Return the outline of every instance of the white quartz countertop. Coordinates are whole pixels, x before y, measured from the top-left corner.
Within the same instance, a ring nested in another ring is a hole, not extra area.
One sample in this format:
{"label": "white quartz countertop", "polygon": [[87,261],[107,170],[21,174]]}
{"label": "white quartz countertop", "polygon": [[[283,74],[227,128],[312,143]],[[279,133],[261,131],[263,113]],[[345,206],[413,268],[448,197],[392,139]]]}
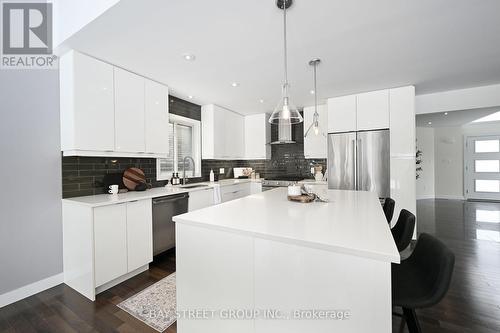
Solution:
{"label": "white quartz countertop", "polygon": [[228,179],[215,182],[189,183],[185,186],[200,185],[207,185],[207,186],[191,188],[185,188],[181,186],[168,186],[149,189],[145,191],[131,191],[115,195],[105,194],[78,197],[62,199],[63,201],[78,204],[86,205],[92,207],[96,207],[132,201],[152,198],[204,190],[212,188],[216,185],[225,186],[253,182],[260,182],[260,180],[244,179]]}
{"label": "white quartz countertop", "polygon": [[287,188],[275,189],[173,217],[175,222],[232,232],[304,246],[311,247],[390,262],[399,263],[400,257],[378,198],[374,192],[327,190],[328,203],[315,202],[307,204],[287,201]]}

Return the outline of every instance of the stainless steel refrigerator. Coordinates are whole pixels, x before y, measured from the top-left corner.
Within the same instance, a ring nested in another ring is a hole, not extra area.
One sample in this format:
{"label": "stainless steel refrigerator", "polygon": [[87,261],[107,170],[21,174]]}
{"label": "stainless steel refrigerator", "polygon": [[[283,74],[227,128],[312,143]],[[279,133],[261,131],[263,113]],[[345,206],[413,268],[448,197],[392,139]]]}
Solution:
{"label": "stainless steel refrigerator", "polygon": [[390,139],[389,130],[375,130],[373,131],[364,131],[333,134],[328,134],[328,181],[329,189],[360,190],[377,192],[380,198],[385,198],[390,196]]}

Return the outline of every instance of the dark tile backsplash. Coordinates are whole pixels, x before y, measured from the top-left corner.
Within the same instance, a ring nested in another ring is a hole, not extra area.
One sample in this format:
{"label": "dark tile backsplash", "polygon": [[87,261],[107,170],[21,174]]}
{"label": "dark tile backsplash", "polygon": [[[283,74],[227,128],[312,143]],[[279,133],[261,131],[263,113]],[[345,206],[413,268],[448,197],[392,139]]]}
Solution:
{"label": "dark tile backsplash", "polygon": [[[103,179],[106,174],[115,173],[121,173],[130,167],[137,167],[144,171],[148,183],[155,187],[164,186],[166,181],[156,181],[156,159],[146,158],[114,158],[92,157],[62,157],[62,174],[63,198],[100,194],[104,193]],[[232,167],[252,167],[263,178],[275,178],[289,176],[304,178],[312,178],[310,171],[312,165],[319,164],[326,168],[326,159],[313,160],[304,158],[303,131],[303,125],[293,125],[293,138],[298,142],[294,144],[271,145],[272,158],[268,160],[202,160],[202,178],[190,181],[209,180],[209,173],[212,168],[217,179],[233,178]],[[172,96],[170,96],[170,113],[201,120],[201,107],[197,105]],[[277,136],[277,126],[272,126],[272,135]],[[219,168],[225,168],[225,175],[219,175]]]}
{"label": "dark tile backsplash", "polygon": [[62,174],[63,198],[66,198],[78,196],[93,195],[105,193],[103,179],[106,174],[117,173],[123,173],[127,168],[134,167],[141,168],[144,172],[148,183],[155,187],[166,185],[164,181],[156,181],[156,159],[148,158],[143,159],[133,158],[115,158],[93,157],[78,157],[71,156],[67,157],[62,157]]}
{"label": "dark tile backsplash", "polygon": [[201,121],[201,106],[181,99],[173,96],[169,96],[169,113],[174,114],[181,116]]}

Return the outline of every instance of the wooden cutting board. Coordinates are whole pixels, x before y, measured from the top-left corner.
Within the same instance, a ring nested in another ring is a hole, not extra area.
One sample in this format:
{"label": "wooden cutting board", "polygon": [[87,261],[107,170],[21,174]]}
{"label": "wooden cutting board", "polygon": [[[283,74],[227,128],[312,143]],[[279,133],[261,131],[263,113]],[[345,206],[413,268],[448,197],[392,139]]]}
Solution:
{"label": "wooden cutting board", "polygon": [[146,178],[144,173],[141,169],[137,168],[130,168],[126,170],[125,171],[123,175],[123,182],[126,188],[130,190],[135,190],[136,186],[141,183],[146,183]]}
{"label": "wooden cutting board", "polygon": [[298,196],[288,196],[288,200],[302,203],[310,203],[314,201],[315,200],[315,196],[313,195],[300,195]]}

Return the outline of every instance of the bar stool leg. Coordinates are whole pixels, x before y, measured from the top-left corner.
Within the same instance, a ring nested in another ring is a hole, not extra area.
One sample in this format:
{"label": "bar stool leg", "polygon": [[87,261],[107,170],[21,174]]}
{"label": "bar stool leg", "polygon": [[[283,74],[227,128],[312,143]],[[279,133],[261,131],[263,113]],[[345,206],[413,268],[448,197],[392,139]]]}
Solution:
{"label": "bar stool leg", "polygon": [[403,309],[404,317],[405,317],[408,327],[409,332],[412,333],[422,333],[421,328],[417,318],[416,313],[414,309],[404,308]]}

